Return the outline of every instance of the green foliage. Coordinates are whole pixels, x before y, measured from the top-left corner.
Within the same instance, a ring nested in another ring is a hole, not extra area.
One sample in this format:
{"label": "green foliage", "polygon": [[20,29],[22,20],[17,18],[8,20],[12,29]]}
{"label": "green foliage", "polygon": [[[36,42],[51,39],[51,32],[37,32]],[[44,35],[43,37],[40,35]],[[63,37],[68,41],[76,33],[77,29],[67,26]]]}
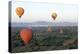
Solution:
{"label": "green foliage", "polygon": [[65,49],[74,49],[78,48],[77,45],[79,43],[74,43],[65,47],[66,46],[63,46],[64,41],[70,39],[75,39],[73,40],[78,39],[78,36],[76,27],[62,27],[64,31],[63,35],[62,33],[61,35],[57,29],[60,27],[55,27],[55,30],[53,26],[52,28],[52,32],[47,32],[46,28],[47,29],[46,27],[39,27],[37,28],[33,27],[33,35],[32,39],[29,44],[25,45],[19,34],[19,32],[21,28],[17,27],[19,28],[15,27],[17,28],[14,27],[12,31],[11,39],[12,45],[12,52],[23,52],[27,51],[25,52],[32,51],[40,51],[44,50],[42,51],[47,50],[51,50],[62,49],[60,50]]}

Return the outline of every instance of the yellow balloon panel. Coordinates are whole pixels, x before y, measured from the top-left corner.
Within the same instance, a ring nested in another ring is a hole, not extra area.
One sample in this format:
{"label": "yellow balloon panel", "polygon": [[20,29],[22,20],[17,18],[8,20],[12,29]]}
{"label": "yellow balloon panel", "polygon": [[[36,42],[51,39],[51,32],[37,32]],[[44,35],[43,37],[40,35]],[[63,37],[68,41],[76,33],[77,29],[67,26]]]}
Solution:
{"label": "yellow balloon panel", "polygon": [[53,12],[52,15],[51,15],[54,20],[56,19],[57,15],[57,13]]}

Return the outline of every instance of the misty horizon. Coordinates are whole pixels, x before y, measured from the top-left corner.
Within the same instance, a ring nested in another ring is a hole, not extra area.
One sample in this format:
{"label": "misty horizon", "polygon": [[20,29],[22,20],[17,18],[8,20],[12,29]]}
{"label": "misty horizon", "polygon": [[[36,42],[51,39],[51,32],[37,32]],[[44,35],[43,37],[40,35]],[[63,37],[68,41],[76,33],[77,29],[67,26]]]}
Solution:
{"label": "misty horizon", "polygon": [[11,23],[12,28],[13,27],[27,27],[28,26],[35,27],[42,26],[40,27],[44,26],[42,27],[51,26],[78,26],[78,23],[76,22],[50,22],[40,21],[36,21],[36,22],[24,23],[15,23],[17,22]]}

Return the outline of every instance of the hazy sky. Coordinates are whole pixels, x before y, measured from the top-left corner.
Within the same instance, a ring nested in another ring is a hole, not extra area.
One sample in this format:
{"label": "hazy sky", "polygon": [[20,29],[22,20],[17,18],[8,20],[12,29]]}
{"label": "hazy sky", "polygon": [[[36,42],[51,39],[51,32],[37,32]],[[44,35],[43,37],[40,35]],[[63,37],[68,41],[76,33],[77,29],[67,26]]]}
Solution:
{"label": "hazy sky", "polygon": [[[47,3],[38,3],[34,2],[36,3],[30,2],[12,2],[12,22],[24,22],[22,23],[27,22],[31,22],[42,21],[55,22],[77,22],[78,20],[78,6],[77,5],[65,4],[61,4]],[[23,7],[25,12],[24,13],[21,18],[21,20],[16,13],[17,12],[15,12],[17,7]],[[55,21],[52,19],[51,14],[52,12],[56,12],[58,16],[57,17]]]}

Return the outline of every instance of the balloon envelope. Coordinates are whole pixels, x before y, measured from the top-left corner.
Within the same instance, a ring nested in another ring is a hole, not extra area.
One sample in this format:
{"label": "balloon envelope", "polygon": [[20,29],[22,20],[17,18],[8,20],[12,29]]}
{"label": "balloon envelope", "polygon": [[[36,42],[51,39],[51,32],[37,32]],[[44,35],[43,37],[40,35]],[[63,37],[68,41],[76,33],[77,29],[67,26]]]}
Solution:
{"label": "balloon envelope", "polygon": [[21,7],[17,7],[16,9],[16,13],[21,19],[21,17],[24,13],[24,9]]}
{"label": "balloon envelope", "polygon": [[28,28],[24,28],[26,29],[22,29],[20,32],[20,35],[25,44],[28,44],[29,42],[32,38],[32,29]]}
{"label": "balloon envelope", "polygon": [[57,13],[53,12],[52,15],[51,15],[54,20],[56,19],[57,15]]}
{"label": "balloon envelope", "polygon": [[48,31],[47,29],[48,32],[52,32],[52,30],[50,26],[48,26]]}
{"label": "balloon envelope", "polygon": [[60,29],[60,34],[63,34],[63,29]]}

